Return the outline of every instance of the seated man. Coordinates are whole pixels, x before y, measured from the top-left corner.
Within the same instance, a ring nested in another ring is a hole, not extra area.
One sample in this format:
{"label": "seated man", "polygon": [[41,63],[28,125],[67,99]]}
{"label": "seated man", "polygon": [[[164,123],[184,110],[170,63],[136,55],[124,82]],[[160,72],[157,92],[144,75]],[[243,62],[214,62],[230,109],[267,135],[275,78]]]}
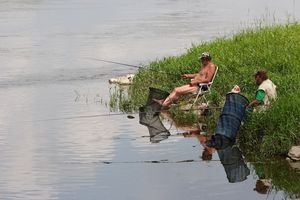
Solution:
{"label": "seated man", "polygon": [[255,99],[247,105],[247,108],[251,108],[253,107],[260,106],[262,111],[267,109],[266,108],[270,105],[270,102],[271,100],[275,100],[277,96],[276,87],[276,86],[269,78],[268,80],[267,72],[263,70],[259,70],[261,71],[257,71],[254,76],[255,78],[256,83],[258,86],[258,90],[257,88]]}
{"label": "seated man", "polygon": [[162,107],[167,108],[174,102],[179,99],[179,97],[185,94],[186,94],[197,91],[199,88],[199,83],[209,83],[212,79],[214,75],[216,68],[215,64],[211,61],[211,57],[209,53],[205,52],[203,53],[202,53],[199,60],[201,61],[202,65],[201,69],[200,69],[199,73],[195,74],[183,74],[182,77],[185,78],[190,78],[192,79],[189,84],[181,86],[175,88],[166,99],[162,100],[156,100],[154,99],[155,102],[159,103]]}

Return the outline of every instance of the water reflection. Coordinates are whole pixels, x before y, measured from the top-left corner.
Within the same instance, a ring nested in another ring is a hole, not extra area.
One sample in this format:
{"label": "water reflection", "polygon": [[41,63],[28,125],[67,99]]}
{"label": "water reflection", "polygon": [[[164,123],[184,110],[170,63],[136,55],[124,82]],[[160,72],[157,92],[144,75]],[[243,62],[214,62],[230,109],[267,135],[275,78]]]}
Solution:
{"label": "water reflection", "polygon": [[157,143],[163,140],[168,138],[170,135],[170,133],[163,124],[159,116],[159,114],[160,112],[155,109],[156,108],[151,105],[155,105],[154,104],[145,106],[139,108],[139,123],[146,126],[148,129],[150,137],[150,142],[155,143]]}
{"label": "water reflection", "polygon": [[189,138],[193,137],[196,138],[203,148],[202,154],[201,157],[202,160],[207,161],[212,160],[212,156],[215,151],[215,148],[211,147],[206,144],[207,141],[209,141],[210,136],[209,136],[205,134],[201,134],[203,133],[199,130],[201,129],[195,129],[197,130],[192,130],[183,134],[183,135],[185,138]]}
{"label": "water reflection", "polygon": [[161,108],[161,106],[152,100],[155,99],[164,99],[167,95],[168,97],[169,93],[163,91],[155,88],[149,88],[149,92],[148,99],[146,105],[139,108],[139,123],[146,126],[148,128],[150,137],[150,141],[153,143],[157,143],[163,140],[168,138],[169,135],[170,137],[170,132],[166,129],[161,120],[159,116]]}
{"label": "water reflection", "polygon": [[[215,151],[219,154],[220,161],[224,168],[229,182],[232,183],[245,181],[250,172],[243,158],[242,153],[235,143],[236,133],[245,114],[244,109],[244,104],[247,103],[247,99],[241,95],[232,93],[227,95],[226,102],[223,111],[223,113],[220,117],[217,129],[217,134],[211,137],[203,132],[202,126],[196,125],[186,126],[182,129],[186,131],[182,135],[186,138],[196,138],[203,148],[201,159],[207,161],[212,160],[212,156]],[[161,113],[169,118],[172,116],[167,111],[161,112],[161,106],[152,100],[155,99],[162,99],[168,94],[158,89],[150,88],[147,104],[139,108],[139,123],[146,126],[148,128],[150,137],[150,142],[157,143],[168,138],[171,135],[168,129],[167,130],[160,118]],[[235,123],[231,123],[234,115],[235,119]]]}
{"label": "water reflection", "polygon": [[231,183],[241,182],[247,179],[247,176],[250,175],[250,171],[245,162],[241,151],[238,147],[235,142],[234,142],[228,138],[221,135],[215,135],[211,137],[205,134],[199,130],[194,130],[183,134],[187,138],[192,137],[196,138],[203,147],[202,156],[201,155],[202,160],[208,161],[212,159],[212,156],[215,151],[217,151],[220,161],[224,168],[227,176],[228,181]]}
{"label": "water reflection", "polygon": [[[203,132],[202,126],[196,125],[185,126],[183,136],[186,138],[196,138],[203,148],[201,159],[207,161],[212,160],[212,156],[215,151],[217,151],[220,161],[224,168],[227,176],[227,178],[230,183],[241,182],[247,179],[247,176],[251,173],[245,162],[241,151],[235,143],[236,136],[241,123],[245,116],[245,106],[248,102],[247,98],[239,94],[233,93],[226,94],[226,101],[216,129],[217,134],[211,137]],[[165,92],[154,88],[150,88],[147,104],[139,109],[139,116],[140,118],[139,123],[148,127],[150,137],[150,141],[156,143],[168,138],[170,133],[163,124],[159,116],[161,113],[169,118],[173,118],[167,111],[161,112],[161,106],[152,100],[155,99],[162,99],[168,94]]]}
{"label": "water reflection", "polygon": [[230,183],[241,182],[245,180],[250,173],[250,171],[245,162],[241,151],[238,147],[233,141],[226,137],[222,135],[216,134],[218,135],[213,136],[212,139],[206,142],[207,145],[212,147],[212,146],[216,148],[218,154],[221,162],[225,170],[227,177],[227,178]]}
{"label": "water reflection", "polygon": [[[247,179],[247,176],[250,175],[250,171],[245,162],[241,151],[238,147],[235,142],[221,135],[210,136],[204,133],[199,129],[195,129],[191,126],[182,134],[184,138],[195,138],[203,148],[202,154],[200,156],[203,161],[208,161],[212,160],[213,155],[216,151],[220,159],[220,161],[224,168],[227,176],[228,181],[231,183],[241,182]],[[148,112],[146,111],[152,110],[148,107],[140,109],[140,118],[142,115],[142,123],[140,120],[140,123],[147,126],[149,130],[150,138],[151,143],[157,143],[168,138],[170,135],[169,131],[165,128],[159,117],[159,112]],[[149,123],[145,123],[146,115],[150,116]],[[141,112],[145,110],[146,112]],[[153,115],[150,113],[155,113]]]}

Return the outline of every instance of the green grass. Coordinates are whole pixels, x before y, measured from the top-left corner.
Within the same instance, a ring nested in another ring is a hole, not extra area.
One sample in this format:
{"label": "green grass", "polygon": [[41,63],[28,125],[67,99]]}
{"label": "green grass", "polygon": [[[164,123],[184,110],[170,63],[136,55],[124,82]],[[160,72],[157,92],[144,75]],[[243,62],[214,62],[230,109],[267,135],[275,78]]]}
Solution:
{"label": "green grass", "polygon": [[186,82],[179,76],[183,73],[191,73],[198,72],[200,65],[198,61],[198,57],[200,53],[206,51],[210,52],[213,58],[213,62],[219,66],[219,70],[213,86],[213,93],[207,98],[217,104],[222,104],[226,93],[230,91],[233,86],[237,83],[241,88],[241,93],[252,100],[257,87],[252,76],[257,69],[267,69],[269,77],[278,87],[278,100],[266,113],[260,114],[255,114],[250,118],[249,123],[243,130],[243,139],[248,142],[248,140],[255,140],[248,143],[259,145],[262,153],[269,156],[272,155],[286,153],[287,149],[292,145],[295,138],[300,137],[299,120],[299,101],[300,99],[298,91],[300,87],[300,25],[296,23],[293,24],[283,25],[246,30],[230,38],[219,38],[211,42],[194,45],[183,55],[176,57],[170,57],[155,61],[144,69],[139,70],[129,91],[131,103],[136,106],[143,105],[148,94],[148,87],[154,87],[168,91],[170,91],[175,87],[183,84]]}
{"label": "green grass", "polygon": [[[296,23],[285,25],[279,25],[268,27],[262,27],[245,30],[229,38],[218,38],[214,41],[195,44],[184,54],[179,56],[169,57],[154,61],[138,71],[134,79],[134,83],[128,90],[127,98],[118,104],[122,111],[132,111],[145,104],[149,92],[148,87],[155,87],[169,92],[175,87],[186,83],[186,80],[182,79],[180,75],[184,73],[195,73],[199,71],[200,65],[198,58],[201,53],[205,51],[210,52],[213,58],[213,62],[220,67],[212,89],[212,94],[205,96],[215,105],[221,105],[224,101],[226,93],[236,84],[240,86],[242,94],[250,100],[253,99],[257,87],[254,80],[253,73],[259,69],[266,69],[270,78],[278,87],[278,99],[267,112],[254,114],[250,118],[242,130],[241,139],[241,143],[245,146],[254,147],[261,155],[270,156],[281,154],[285,154],[296,138],[300,138],[299,117],[299,104],[300,97],[298,91],[300,87],[300,25]],[[184,119],[193,120],[193,116],[181,117],[179,117]]]}
{"label": "green grass", "polygon": [[[240,85],[244,94],[250,97],[252,97],[256,87],[253,80],[252,74],[258,69],[268,69],[270,78],[279,86],[278,91],[281,94],[293,92],[299,88],[299,80],[298,76],[300,71],[300,61],[298,57],[300,53],[300,26],[296,24],[289,25],[263,28],[256,30],[246,30],[228,39],[224,38],[219,38],[214,41],[193,46],[188,50],[186,54],[176,57],[170,57],[150,63],[147,69],[143,69],[139,71],[134,81],[135,82],[132,88],[132,96],[146,96],[148,87],[151,86],[169,91],[176,86],[183,84],[185,82],[179,76],[183,73],[187,73],[198,72],[200,66],[197,58],[201,52],[208,51],[212,54],[213,60],[219,67],[219,71],[215,81],[214,88],[220,95],[224,95],[236,84]],[[138,104],[143,102],[143,98],[134,103]]]}
{"label": "green grass", "polygon": [[253,113],[242,128],[240,132],[240,142],[244,147],[244,151],[255,152],[265,156],[282,155],[286,155],[291,146],[293,145],[297,138],[300,138],[300,132],[299,134],[300,126],[300,92],[298,91],[293,93],[282,96],[275,102],[271,106],[266,112],[260,113]]}

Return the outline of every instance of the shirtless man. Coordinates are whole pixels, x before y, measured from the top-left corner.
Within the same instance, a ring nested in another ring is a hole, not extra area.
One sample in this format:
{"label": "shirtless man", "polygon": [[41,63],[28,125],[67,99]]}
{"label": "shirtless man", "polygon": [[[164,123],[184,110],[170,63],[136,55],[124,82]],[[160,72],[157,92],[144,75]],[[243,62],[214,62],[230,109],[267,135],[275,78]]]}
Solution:
{"label": "shirtless man", "polygon": [[202,64],[202,68],[200,69],[199,73],[195,74],[183,74],[182,77],[185,78],[190,78],[192,79],[189,84],[181,86],[175,88],[166,99],[162,100],[156,100],[154,99],[155,102],[159,103],[162,107],[167,108],[174,102],[179,99],[182,95],[197,91],[199,88],[199,83],[207,83],[211,81],[215,72],[216,68],[216,67],[212,61],[211,62],[211,57],[209,53],[205,52],[201,54],[200,58],[199,58]]}

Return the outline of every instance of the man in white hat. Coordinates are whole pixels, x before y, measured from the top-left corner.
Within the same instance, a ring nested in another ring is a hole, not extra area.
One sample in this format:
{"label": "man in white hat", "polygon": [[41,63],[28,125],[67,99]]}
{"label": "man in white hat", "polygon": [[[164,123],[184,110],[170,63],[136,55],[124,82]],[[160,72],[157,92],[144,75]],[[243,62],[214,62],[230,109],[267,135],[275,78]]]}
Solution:
{"label": "man in white hat", "polygon": [[180,98],[180,96],[197,91],[199,88],[199,83],[207,83],[211,81],[215,72],[216,68],[215,64],[211,61],[212,59],[209,53],[207,52],[203,52],[199,58],[199,61],[201,61],[202,66],[198,74],[183,74],[182,77],[185,78],[191,78],[191,79],[190,83],[185,85],[174,88],[174,89],[167,98],[162,100],[158,100],[154,99],[155,102],[159,103],[162,107],[167,108],[174,102]]}

